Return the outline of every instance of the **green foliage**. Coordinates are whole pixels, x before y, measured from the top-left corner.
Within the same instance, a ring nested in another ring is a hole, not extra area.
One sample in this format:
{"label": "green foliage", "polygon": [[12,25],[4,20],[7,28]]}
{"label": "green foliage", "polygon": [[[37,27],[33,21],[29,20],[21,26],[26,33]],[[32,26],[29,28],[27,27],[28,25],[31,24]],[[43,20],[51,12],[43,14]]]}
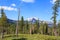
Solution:
{"label": "green foliage", "polygon": [[48,34],[48,24],[46,23],[43,25],[46,27],[45,30],[45,34]]}
{"label": "green foliage", "polygon": [[27,20],[26,23],[26,28],[29,29],[29,24]]}
{"label": "green foliage", "polygon": [[[60,37],[58,36],[59,37],[55,36],[51,36],[45,35],[33,34],[34,35],[26,34],[19,34],[19,37],[16,39],[20,39],[21,40],[21,39],[28,40],[60,40]],[[11,37],[6,37],[6,36],[5,34],[6,39],[5,37],[4,40],[12,40],[17,38],[12,36]],[[12,33],[12,35],[13,35],[13,34]]]}
{"label": "green foliage", "polygon": [[39,21],[40,20],[36,20],[36,21],[34,25],[34,33],[36,33],[36,35],[39,31],[39,26],[40,28]]}
{"label": "green foliage", "polygon": [[24,19],[22,15],[21,20],[19,23],[20,27],[19,26],[21,33],[24,33],[24,26],[25,28]]}
{"label": "green foliage", "polygon": [[56,21],[57,23],[56,19],[58,14],[56,13],[58,13],[58,9],[60,0],[56,0],[53,7],[53,16],[52,17],[54,25],[54,31],[53,29],[55,36],[57,36],[56,27]]}
{"label": "green foliage", "polygon": [[8,26],[7,22],[7,18],[2,8],[1,10],[1,15],[0,22],[0,26],[2,38],[3,38],[4,32],[6,32],[6,30]]}
{"label": "green foliage", "polygon": [[0,22],[0,26],[5,27],[7,26],[7,18],[2,8],[1,11],[1,15]]}
{"label": "green foliage", "polygon": [[27,20],[26,19],[24,30],[26,35],[27,34],[29,33],[29,24]]}
{"label": "green foliage", "polygon": [[54,5],[53,8],[53,18],[52,16],[54,24],[56,27],[56,19],[58,11],[59,4],[59,0],[57,0]]}
{"label": "green foliage", "polygon": [[43,21],[41,21],[39,29],[39,33],[43,34],[44,30],[43,28],[44,26]]}
{"label": "green foliage", "polygon": [[60,19],[58,23],[58,27],[59,37],[60,35]]}
{"label": "green foliage", "polygon": [[16,39],[17,38],[11,40],[28,40],[25,38],[18,38]]}
{"label": "green foliage", "polygon": [[10,22],[8,29],[7,30],[7,34],[15,34],[16,27],[15,24],[11,23]]}

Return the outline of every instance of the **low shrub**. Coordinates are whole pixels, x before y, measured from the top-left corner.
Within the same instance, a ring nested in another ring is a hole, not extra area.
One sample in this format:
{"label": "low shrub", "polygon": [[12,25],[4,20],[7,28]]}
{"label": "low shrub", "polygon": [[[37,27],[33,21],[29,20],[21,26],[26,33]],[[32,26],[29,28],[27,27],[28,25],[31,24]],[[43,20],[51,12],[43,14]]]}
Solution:
{"label": "low shrub", "polygon": [[18,38],[16,39],[17,38],[11,40],[28,40],[25,38]]}
{"label": "low shrub", "polygon": [[32,35],[28,34],[19,34],[17,39],[15,35],[6,35],[4,39],[5,40],[60,40],[60,36],[51,36],[47,35],[35,34]]}

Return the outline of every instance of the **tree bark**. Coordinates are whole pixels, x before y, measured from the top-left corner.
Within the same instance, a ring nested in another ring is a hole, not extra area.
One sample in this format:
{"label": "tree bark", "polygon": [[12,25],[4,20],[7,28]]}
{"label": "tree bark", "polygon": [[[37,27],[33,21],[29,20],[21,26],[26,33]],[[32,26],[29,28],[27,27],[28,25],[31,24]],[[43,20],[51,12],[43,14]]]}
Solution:
{"label": "tree bark", "polygon": [[58,35],[56,28],[56,24],[54,27],[54,30],[53,31],[55,36],[59,36]]}

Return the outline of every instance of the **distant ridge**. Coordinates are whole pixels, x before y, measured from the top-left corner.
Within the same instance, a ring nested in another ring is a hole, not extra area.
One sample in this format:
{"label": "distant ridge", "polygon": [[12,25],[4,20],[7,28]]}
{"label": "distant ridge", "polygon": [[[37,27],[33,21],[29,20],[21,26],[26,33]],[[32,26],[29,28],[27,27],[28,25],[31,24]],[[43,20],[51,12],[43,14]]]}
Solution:
{"label": "distant ridge", "polygon": [[11,23],[16,23],[16,21],[11,19],[7,19],[8,22]]}
{"label": "distant ridge", "polygon": [[[29,20],[27,21],[34,23],[37,19],[38,21],[38,18],[34,17],[30,18],[29,18],[24,21]],[[39,21],[40,24],[41,22],[42,21],[43,21],[44,24],[45,22],[49,25],[47,26],[53,26],[53,23],[50,21],[46,21],[40,20]],[[10,23],[16,23],[17,21],[16,20],[8,19],[6,20]]]}

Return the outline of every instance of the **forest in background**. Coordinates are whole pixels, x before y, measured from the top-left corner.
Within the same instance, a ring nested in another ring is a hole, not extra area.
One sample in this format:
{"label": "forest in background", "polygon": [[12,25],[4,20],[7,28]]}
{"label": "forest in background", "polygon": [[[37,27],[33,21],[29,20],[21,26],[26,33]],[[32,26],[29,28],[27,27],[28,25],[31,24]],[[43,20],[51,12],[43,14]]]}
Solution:
{"label": "forest in background", "polygon": [[[18,14],[18,21],[15,22],[17,23],[11,23],[9,22],[7,17],[5,13],[3,7],[1,10],[0,25],[0,33],[2,38],[5,36],[3,35],[10,34],[16,34],[17,37],[19,33],[20,34],[40,34],[47,35],[56,36],[60,36],[60,20],[56,26],[57,21],[56,21],[58,14],[58,10],[59,12],[58,8],[60,7],[60,0],[57,0],[53,6],[52,8],[53,10],[53,14],[51,15],[53,15],[51,19],[53,20],[53,26],[51,27],[50,28],[46,22],[44,23],[43,21],[39,22],[39,20],[37,20],[33,23],[28,21],[29,20],[24,21],[24,17],[22,16],[20,21],[19,19],[20,14],[19,16]],[[19,13],[19,12],[18,11],[18,13]],[[57,25],[58,25],[58,26],[57,27]]]}

